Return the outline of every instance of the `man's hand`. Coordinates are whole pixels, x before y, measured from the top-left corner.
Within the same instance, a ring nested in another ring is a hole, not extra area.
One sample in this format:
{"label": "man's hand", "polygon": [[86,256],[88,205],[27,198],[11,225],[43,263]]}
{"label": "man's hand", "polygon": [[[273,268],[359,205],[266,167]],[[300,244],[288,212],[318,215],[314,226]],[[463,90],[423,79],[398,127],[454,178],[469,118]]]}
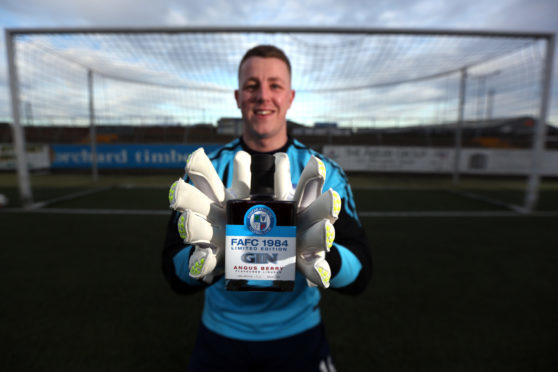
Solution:
{"label": "man's hand", "polygon": [[178,232],[185,243],[194,245],[195,249],[189,260],[189,276],[209,282],[216,276],[223,272],[226,217],[225,207],[227,200],[247,198],[250,192],[250,166],[251,160],[249,154],[243,151],[238,152],[235,156],[234,161],[233,180],[230,188],[226,189],[202,147],[191,154],[188,158],[185,170],[186,174],[193,182],[194,186],[185,182],[182,178],[172,184],[169,193],[170,208],[182,212],[178,221]]}
{"label": "man's hand", "polygon": [[277,200],[295,200],[297,208],[297,253],[296,262],[298,270],[305,275],[310,286],[318,286],[328,289],[331,276],[331,269],[325,258],[333,243],[335,236],[335,230],[332,224],[337,220],[341,207],[341,200],[337,192],[331,189],[322,194],[322,190],[326,176],[326,170],[322,161],[313,155],[302,172],[296,190],[292,188],[289,159],[286,153],[275,153],[275,192]]}

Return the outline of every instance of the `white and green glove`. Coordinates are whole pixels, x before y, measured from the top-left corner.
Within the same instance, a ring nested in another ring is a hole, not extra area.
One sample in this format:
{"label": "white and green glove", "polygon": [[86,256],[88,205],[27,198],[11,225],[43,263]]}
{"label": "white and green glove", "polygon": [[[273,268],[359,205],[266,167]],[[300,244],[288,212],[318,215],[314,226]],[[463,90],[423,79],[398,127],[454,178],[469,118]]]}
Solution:
{"label": "white and green glove", "polygon": [[337,220],[341,207],[340,195],[331,188],[322,194],[322,190],[326,177],[326,167],[319,158],[312,156],[303,170],[296,188],[293,190],[292,186],[289,160],[286,153],[275,153],[275,192],[277,200],[295,200],[297,209],[297,254],[296,261],[297,269],[305,275],[308,285],[328,288],[331,277],[331,269],[325,258],[333,243],[335,236],[335,230],[332,224]]}
{"label": "white and green glove", "polygon": [[[178,231],[185,244],[194,244],[194,251],[189,260],[189,276],[211,282],[213,277],[221,274],[223,269],[226,223],[226,213],[225,208],[227,200],[248,198],[250,193],[251,174],[250,169],[251,158],[248,153],[241,151],[235,154],[231,187],[226,189],[205,152],[201,147],[189,156],[185,169],[194,186],[181,179],[173,183],[169,192],[169,207],[181,213],[178,222]],[[311,158],[302,173],[296,189],[292,188],[289,159],[286,153],[275,153],[275,192],[277,200],[295,200],[297,208],[297,267],[305,276],[309,285],[327,288],[331,277],[331,270],[325,258],[333,243],[335,235],[333,224],[337,219],[341,206],[340,196],[332,189],[322,193],[326,172],[323,162],[315,156]]]}
{"label": "white and green glove", "polygon": [[169,201],[171,209],[181,212],[178,222],[178,231],[185,244],[191,244],[195,247],[189,261],[189,275],[193,278],[202,279],[210,283],[213,278],[223,272],[224,251],[225,247],[226,215],[225,209],[227,200],[234,199],[241,199],[249,197],[250,191],[251,174],[250,170],[251,156],[242,150],[234,156],[233,178],[230,189],[226,189],[211,162],[201,147],[188,157],[185,169],[186,174],[193,182],[194,186],[185,182],[182,178],[173,183],[169,192]]}

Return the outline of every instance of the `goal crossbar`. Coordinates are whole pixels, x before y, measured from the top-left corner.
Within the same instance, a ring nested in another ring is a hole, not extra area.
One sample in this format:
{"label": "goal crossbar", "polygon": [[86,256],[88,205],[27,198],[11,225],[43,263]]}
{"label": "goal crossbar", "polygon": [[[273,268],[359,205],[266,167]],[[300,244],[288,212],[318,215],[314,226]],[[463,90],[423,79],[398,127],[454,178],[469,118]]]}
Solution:
{"label": "goal crossbar", "polygon": [[[336,35],[422,36],[469,37],[485,39],[518,39],[528,41],[544,42],[545,44],[540,72],[538,91],[540,95],[535,115],[537,119],[534,133],[532,151],[532,171],[529,176],[523,209],[527,212],[532,212],[537,204],[541,170],[541,159],[544,149],[551,88],[555,35],[547,32],[528,32],[481,30],[423,29],[391,28],[393,29],[336,27],[224,27],[190,27],[116,28],[112,27],[102,28],[75,27],[69,28],[9,28],[5,30],[11,100],[13,137],[17,159],[17,166],[21,200],[26,205],[32,204],[32,196],[25,151],[25,136],[22,128],[20,90],[15,42],[18,37],[38,35],[102,34],[172,34],[262,34],[271,35],[282,34],[311,35],[315,36]],[[465,69],[476,66],[475,65],[456,65],[449,69],[412,76],[398,80],[377,81],[360,85],[354,85],[340,86],[334,82],[331,87],[320,86],[310,89],[300,88],[299,93],[324,93],[378,89],[396,85],[435,79],[449,75],[457,75]],[[147,81],[142,81],[104,71],[95,71],[99,76],[130,83],[151,84]],[[226,93],[229,88],[216,86],[205,89]],[[180,88],[180,83],[176,86],[166,83],[168,89]],[[464,97],[455,97],[455,103]],[[195,85],[188,88],[199,89]],[[96,117],[90,112],[90,118]],[[160,86],[166,86],[163,81]]]}

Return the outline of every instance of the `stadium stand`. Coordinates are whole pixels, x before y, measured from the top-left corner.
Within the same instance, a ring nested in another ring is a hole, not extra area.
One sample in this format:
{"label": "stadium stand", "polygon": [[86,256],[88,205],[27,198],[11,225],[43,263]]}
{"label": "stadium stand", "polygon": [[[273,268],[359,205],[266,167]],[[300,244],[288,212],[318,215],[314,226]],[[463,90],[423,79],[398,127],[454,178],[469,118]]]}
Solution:
{"label": "stadium stand", "polygon": [[[337,135],[334,131],[330,134],[324,133],[323,128],[317,135],[307,131],[296,131],[302,126],[290,121],[288,130],[305,143],[317,148],[333,142],[340,145],[354,144],[355,145],[450,147],[454,146],[455,130],[455,123],[436,125],[357,129],[350,135]],[[232,133],[221,133],[216,126],[209,124],[200,124],[191,126],[168,125],[148,126],[97,126],[97,143],[162,143],[226,143],[236,136]],[[503,148],[530,148],[532,139],[534,124],[534,119],[530,117],[493,120],[486,122],[464,121],[462,132],[464,147]],[[26,143],[39,144],[56,144],[89,143],[89,127],[49,126],[25,126]],[[547,135],[546,148],[558,148],[558,128],[547,124]],[[0,123],[0,143],[12,143],[11,129],[9,123]]]}

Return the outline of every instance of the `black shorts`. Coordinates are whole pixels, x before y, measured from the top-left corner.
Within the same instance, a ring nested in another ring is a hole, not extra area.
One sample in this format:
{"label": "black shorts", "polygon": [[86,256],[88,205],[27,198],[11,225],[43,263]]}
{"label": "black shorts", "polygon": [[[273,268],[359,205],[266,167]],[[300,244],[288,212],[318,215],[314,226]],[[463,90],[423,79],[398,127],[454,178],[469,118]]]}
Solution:
{"label": "black shorts", "polygon": [[299,371],[304,372],[333,372],[335,369],[326,337],[324,327],[322,323],[302,333],[290,337],[268,341],[243,341],[224,337],[213,332],[200,323],[196,343],[189,362],[187,372],[216,372],[220,371],[267,372],[272,372],[276,371],[287,372]]}

